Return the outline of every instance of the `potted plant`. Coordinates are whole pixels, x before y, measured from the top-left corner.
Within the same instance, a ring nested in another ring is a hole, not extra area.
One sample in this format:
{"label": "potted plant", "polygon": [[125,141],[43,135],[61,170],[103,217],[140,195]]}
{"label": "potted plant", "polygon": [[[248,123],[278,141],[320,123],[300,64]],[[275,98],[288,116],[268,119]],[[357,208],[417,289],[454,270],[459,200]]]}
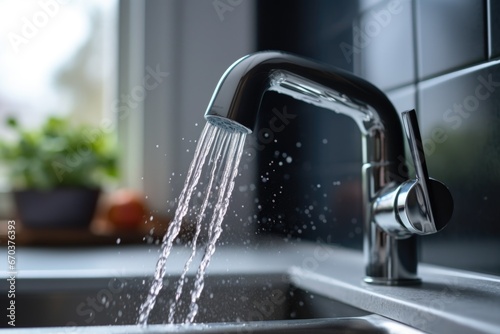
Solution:
{"label": "potted plant", "polygon": [[87,227],[93,217],[101,188],[106,180],[117,177],[117,158],[112,135],[106,132],[86,125],[73,125],[68,118],[50,117],[38,129],[23,129],[14,117],[7,120],[7,126],[13,131],[14,139],[0,139],[0,162],[7,167],[17,213],[24,227]]}

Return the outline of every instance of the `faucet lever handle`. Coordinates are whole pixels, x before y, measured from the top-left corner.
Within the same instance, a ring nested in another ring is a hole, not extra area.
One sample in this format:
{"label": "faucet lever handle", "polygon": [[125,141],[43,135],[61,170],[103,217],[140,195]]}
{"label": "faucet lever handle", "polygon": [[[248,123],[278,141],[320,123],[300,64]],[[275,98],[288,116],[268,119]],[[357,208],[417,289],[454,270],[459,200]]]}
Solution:
{"label": "faucet lever handle", "polygon": [[421,187],[424,193],[428,194],[429,184],[429,178],[425,156],[423,149],[423,144],[419,128],[415,108],[404,112],[402,112],[402,119],[405,133],[409,146],[414,165],[417,181],[420,181]]}
{"label": "faucet lever handle", "polygon": [[399,217],[404,226],[412,233],[424,235],[434,233],[444,228],[450,219],[453,211],[453,200],[450,192],[444,184],[436,180],[429,177],[425,157],[421,135],[419,130],[417,117],[414,109],[402,113],[402,119],[405,132],[409,145],[414,164],[416,175],[416,179],[407,181],[402,185],[397,200]]}

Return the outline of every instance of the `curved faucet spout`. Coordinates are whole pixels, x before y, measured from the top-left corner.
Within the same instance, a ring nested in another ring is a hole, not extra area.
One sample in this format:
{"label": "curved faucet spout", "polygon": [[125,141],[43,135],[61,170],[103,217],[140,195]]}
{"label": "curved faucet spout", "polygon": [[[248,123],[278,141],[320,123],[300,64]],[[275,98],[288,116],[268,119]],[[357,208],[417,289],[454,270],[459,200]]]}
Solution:
{"label": "curved faucet spout", "polygon": [[[403,223],[392,213],[405,208],[403,198],[398,197],[401,192],[399,186],[408,178],[399,174],[405,157],[402,128],[399,115],[384,93],[370,83],[347,72],[296,56],[280,52],[269,51],[257,53],[243,57],[230,66],[219,81],[205,114],[208,122],[237,131],[250,133],[254,129],[263,96],[268,91],[273,91],[287,95],[299,100],[348,116],[356,122],[362,135],[362,168],[364,211],[364,249],[366,261],[366,281],[371,283],[386,284],[402,284],[419,282],[417,275],[417,255],[415,237],[408,233],[406,226],[410,226],[414,231],[417,224]],[[374,217],[373,210],[377,212],[378,221]],[[397,217],[407,217],[402,214]]]}
{"label": "curved faucet spout", "polygon": [[237,124],[225,123],[239,131],[250,132],[254,129],[263,95],[268,91],[276,91],[311,104],[343,114],[353,119],[358,125],[363,136],[371,139],[373,145],[364,146],[368,151],[363,155],[365,163],[384,163],[388,161],[396,161],[403,151],[403,140],[400,121],[397,112],[385,95],[373,85],[347,72],[320,64],[303,58],[282,52],[269,51],[255,53],[244,57],[233,63],[223,75],[218,84],[205,114],[207,121],[220,124],[224,120],[232,120]]}

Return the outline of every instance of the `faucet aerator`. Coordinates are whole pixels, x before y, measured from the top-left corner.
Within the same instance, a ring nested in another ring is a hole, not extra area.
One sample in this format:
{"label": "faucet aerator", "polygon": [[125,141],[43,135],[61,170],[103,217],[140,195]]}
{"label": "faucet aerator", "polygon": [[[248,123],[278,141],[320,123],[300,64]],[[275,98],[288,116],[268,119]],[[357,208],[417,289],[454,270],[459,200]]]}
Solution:
{"label": "faucet aerator", "polygon": [[224,117],[219,116],[215,115],[205,115],[205,117],[206,121],[213,125],[226,130],[226,131],[233,132],[238,132],[248,134],[252,133],[252,130],[242,125],[237,122]]}

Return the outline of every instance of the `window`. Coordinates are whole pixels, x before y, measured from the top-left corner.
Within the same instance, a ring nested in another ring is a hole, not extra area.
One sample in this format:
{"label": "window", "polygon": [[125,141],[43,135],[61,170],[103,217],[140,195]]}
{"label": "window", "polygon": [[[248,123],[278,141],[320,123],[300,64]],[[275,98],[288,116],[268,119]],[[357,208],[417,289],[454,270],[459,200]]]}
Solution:
{"label": "window", "polygon": [[[24,127],[35,127],[45,120],[48,115],[70,115],[75,122],[83,122],[97,125],[105,118],[114,121],[111,107],[116,88],[116,65],[117,29],[116,16],[118,5],[116,0],[69,1],[65,0],[0,0],[0,79],[0,132],[5,136],[5,118],[10,115],[15,116]],[[6,191],[8,186],[3,172],[0,184],[1,190]]]}

